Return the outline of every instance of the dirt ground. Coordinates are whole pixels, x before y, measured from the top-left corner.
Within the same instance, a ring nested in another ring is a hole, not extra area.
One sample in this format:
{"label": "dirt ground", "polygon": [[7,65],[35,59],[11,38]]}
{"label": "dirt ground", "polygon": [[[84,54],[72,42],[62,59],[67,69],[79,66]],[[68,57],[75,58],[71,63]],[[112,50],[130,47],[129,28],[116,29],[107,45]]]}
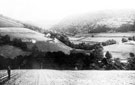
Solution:
{"label": "dirt ground", "polygon": [[4,70],[0,71],[0,85],[135,85],[135,72],[133,71],[97,71],[93,70],[85,71],[87,70],[79,71],[67,71],[49,70],[12,70],[11,79],[9,80],[7,79],[7,75],[6,71],[2,71]]}

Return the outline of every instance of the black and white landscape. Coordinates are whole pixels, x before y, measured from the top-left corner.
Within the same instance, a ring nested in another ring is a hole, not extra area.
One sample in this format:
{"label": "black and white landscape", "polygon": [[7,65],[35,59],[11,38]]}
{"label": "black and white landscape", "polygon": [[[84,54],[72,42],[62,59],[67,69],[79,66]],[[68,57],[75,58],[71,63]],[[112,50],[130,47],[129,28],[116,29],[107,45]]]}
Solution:
{"label": "black and white landscape", "polygon": [[[0,3],[0,8],[2,8],[0,18],[0,85],[134,85],[135,83],[135,45],[135,11],[133,1],[119,1],[114,0],[109,2],[105,0],[101,1],[95,1],[88,3],[89,1],[73,0],[65,1],[57,0],[59,1],[51,1],[53,0],[43,2],[42,0],[26,1],[15,1],[17,0],[9,1],[6,0]],[[5,4],[8,4],[7,9],[5,8]]]}

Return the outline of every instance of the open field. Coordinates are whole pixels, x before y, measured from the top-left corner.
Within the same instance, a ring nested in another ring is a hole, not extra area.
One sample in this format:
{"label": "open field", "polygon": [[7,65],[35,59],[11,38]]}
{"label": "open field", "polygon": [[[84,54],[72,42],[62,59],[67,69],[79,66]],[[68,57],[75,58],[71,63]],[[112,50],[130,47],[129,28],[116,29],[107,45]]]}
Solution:
{"label": "open field", "polygon": [[[104,52],[108,51],[111,52],[111,53],[113,57],[114,58],[118,58],[125,59],[129,57],[129,54],[130,52],[135,53],[135,47],[134,42],[121,43],[123,42],[121,41],[123,37],[135,36],[135,33],[92,33],[90,34],[85,34],[79,35],[75,37],[69,37],[69,38],[71,41],[72,42],[76,44],[83,42],[89,43],[90,44],[94,44],[98,42],[105,42],[105,41],[113,39],[116,40],[117,44],[112,45],[104,46]],[[90,37],[93,35],[94,35],[94,37]]]}
{"label": "open field", "polygon": [[124,59],[131,57],[129,55],[130,52],[135,53],[135,45],[131,45],[122,43],[120,44],[116,44],[112,45],[104,46],[104,52],[108,51],[112,54],[113,58],[117,58]]}
{"label": "open field", "polygon": [[[96,42],[102,42],[106,41],[110,39],[112,39],[116,40],[119,44],[124,36],[125,37],[135,36],[135,33],[133,32],[131,33],[98,33],[84,34],[77,35],[74,37],[69,37],[70,40],[76,43],[77,41],[79,44],[79,40],[81,42],[85,42],[90,43],[93,42],[91,43]],[[93,36],[95,37],[92,37]]]}
{"label": "open field", "polygon": [[123,37],[135,36],[135,32],[129,32],[127,33],[96,33],[82,34],[76,35],[76,37],[81,37],[79,36],[83,37],[81,36],[85,37],[89,37],[93,35],[95,36],[93,37],[121,37],[125,36]]}
{"label": "open field", "polygon": [[6,72],[2,70],[3,71],[0,71],[1,74],[0,75],[4,75],[2,76],[0,76],[0,84],[7,85],[135,85],[135,80],[134,82],[135,76],[135,72],[133,71],[93,71],[95,70],[87,71],[86,70],[80,71],[67,71],[49,70],[12,70],[12,73],[11,78],[9,81],[7,78]]}

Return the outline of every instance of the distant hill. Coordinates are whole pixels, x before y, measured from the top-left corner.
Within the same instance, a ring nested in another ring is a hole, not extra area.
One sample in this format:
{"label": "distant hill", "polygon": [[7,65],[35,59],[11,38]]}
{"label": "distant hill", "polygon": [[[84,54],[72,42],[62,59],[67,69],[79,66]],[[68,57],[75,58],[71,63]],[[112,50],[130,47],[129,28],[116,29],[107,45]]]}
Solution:
{"label": "distant hill", "polygon": [[41,32],[43,32],[43,29],[33,24],[28,23],[19,21],[5,16],[1,15],[0,16],[0,27],[13,27],[26,28],[36,31]]}
{"label": "distant hill", "polygon": [[10,18],[6,17],[2,15],[0,15],[0,27],[24,27],[24,25],[20,22],[16,20],[14,20]]}
{"label": "distant hill", "polygon": [[69,33],[73,34],[82,33],[92,33],[109,32],[122,32],[135,31],[135,10],[106,10],[97,12],[89,13],[78,15],[70,16],[64,19],[58,24],[51,28],[54,30],[61,32]]}

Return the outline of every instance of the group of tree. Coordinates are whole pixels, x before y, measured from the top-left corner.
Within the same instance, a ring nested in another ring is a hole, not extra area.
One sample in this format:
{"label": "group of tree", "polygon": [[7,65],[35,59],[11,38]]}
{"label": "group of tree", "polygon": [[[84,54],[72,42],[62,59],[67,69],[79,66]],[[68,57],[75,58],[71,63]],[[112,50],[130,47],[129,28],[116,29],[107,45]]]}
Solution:
{"label": "group of tree", "polygon": [[132,37],[128,37],[128,41],[129,40],[135,41],[135,36],[130,36]]}
{"label": "group of tree", "polygon": [[114,44],[118,43],[113,39],[109,40],[108,40],[104,42],[102,42],[102,45],[105,46]]}
{"label": "group of tree", "polygon": [[135,36],[130,36],[126,38],[124,36],[122,39],[123,44],[125,42],[131,41],[135,41]]}

